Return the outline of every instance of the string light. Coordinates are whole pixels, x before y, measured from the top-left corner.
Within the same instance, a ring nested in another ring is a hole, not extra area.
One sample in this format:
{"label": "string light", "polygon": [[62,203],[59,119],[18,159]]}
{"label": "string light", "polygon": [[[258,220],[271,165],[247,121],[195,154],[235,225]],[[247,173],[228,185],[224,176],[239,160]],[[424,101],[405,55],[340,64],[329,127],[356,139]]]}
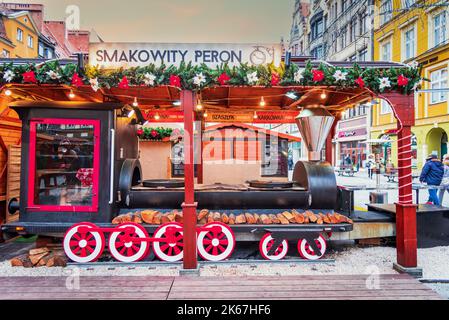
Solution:
{"label": "string light", "polygon": [[138,107],[139,103],[138,105],[137,97],[134,97],[133,105],[134,107]]}
{"label": "string light", "polygon": [[320,96],[322,100],[326,99],[327,97],[327,95],[324,91],[323,94],[322,92]]}
{"label": "string light", "polygon": [[175,106],[181,106],[181,101],[177,100],[179,101],[174,101],[173,104]]}
{"label": "string light", "polygon": [[70,91],[69,95],[68,95],[70,99],[74,99],[75,98],[75,94],[74,94],[73,90],[70,90]]}
{"label": "string light", "polygon": [[197,111],[201,111],[203,109],[203,105],[202,104],[200,100],[196,106]]}
{"label": "string light", "polygon": [[155,114],[154,119],[156,120],[160,120],[160,116],[157,112],[157,114]]}
{"label": "string light", "polygon": [[4,93],[5,93],[6,96],[11,96],[12,94],[11,90],[10,89],[6,89]]}
{"label": "string light", "polygon": [[265,107],[266,105],[266,101],[265,103],[264,97],[261,97],[260,103],[258,104],[262,107]]}
{"label": "string light", "polygon": [[207,112],[206,111],[203,115],[204,118],[207,118],[208,116]]}
{"label": "string light", "polygon": [[257,113],[255,111],[253,117],[254,119],[258,119]]}

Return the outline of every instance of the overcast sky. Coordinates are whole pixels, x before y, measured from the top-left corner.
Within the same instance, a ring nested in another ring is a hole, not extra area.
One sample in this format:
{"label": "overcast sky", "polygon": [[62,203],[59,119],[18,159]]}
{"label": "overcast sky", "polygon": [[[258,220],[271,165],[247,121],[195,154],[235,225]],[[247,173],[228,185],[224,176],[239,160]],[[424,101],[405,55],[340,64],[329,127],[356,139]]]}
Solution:
{"label": "overcast sky", "polygon": [[89,30],[93,29],[106,41],[161,42],[279,42],[281,36],[287,37],[290,30],[294,0],[21,0],[7,2],[18,2],[41,3],[46,5],[46,19],[53,20],[64,20],[67,6],[76,5],[80,7],[81,28]]}

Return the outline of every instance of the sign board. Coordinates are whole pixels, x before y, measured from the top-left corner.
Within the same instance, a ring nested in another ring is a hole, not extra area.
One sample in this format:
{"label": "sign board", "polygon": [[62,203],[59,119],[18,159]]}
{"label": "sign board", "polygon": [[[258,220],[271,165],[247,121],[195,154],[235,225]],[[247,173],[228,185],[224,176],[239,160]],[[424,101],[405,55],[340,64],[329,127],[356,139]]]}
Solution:
{"label": "sign board", "polygon": [[212,68],[220,65],[227,62],[230,66],[237,66],[243,63],[247,63],[251,65],[257,65],[274,63],[277,67],[280,65],[282,57],[282,48],[281,44],[218,44],[211,43],[205,44],[187,43],[181,44],[159,43],[106,43],[91,43],[89,49],[89,64],[93,66],[98,66],[106,69],[140,67],[148,65],[152,63],[158,66],[162,64],[179,66],[182,61],[196,65],[204,64]]}
{"label": "sign board", "polygon": [[[270,124],[279,123],[294,124],[299,112],[295,111],[257,111],[256,114],[257,118],[254,117],[254,113],[250,112],[245,113],[217,112],[207,112],[206,122],[213,123],[255,123],[264,124],[262,123]],[[151,111],[147,113],[147,120],[156,123],[180,123],[184,121],[184,115],[182,111]]]}

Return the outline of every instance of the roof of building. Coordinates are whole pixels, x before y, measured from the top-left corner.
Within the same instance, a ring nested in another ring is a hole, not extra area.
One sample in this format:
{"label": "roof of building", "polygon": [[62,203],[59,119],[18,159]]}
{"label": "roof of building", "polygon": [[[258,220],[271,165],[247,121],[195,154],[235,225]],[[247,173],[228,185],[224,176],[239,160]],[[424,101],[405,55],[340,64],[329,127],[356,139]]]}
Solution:
{"label": "roof of building", "polygon": [[[43,34],[49,39],[56,44],[55,49],[55,50],[57,57],[62,58],[69,58],[73,55],[72,54],[74,51],[65,35],[63,39],[58,37],[56,34],[56,29],[55,31],[56,25],[51,22],[56,22],[54,21],[45,21],[44,23],[43,30]],[[62,20],[61,23],[63,23]],[[64,28],[65,30],[65,25]]]}
{"label": "roof of building", "polygon": [[255,126],[243,123],[222,123],[215,125],[209,126],[205,128],[204,132],[209,132],[222,129],[234,127],[246,130],[251,130],[260,133],[272,136],[274,136],[294,142],[300,142],[301,138],[294,136],[282,133],[276,131],[270,130]]}

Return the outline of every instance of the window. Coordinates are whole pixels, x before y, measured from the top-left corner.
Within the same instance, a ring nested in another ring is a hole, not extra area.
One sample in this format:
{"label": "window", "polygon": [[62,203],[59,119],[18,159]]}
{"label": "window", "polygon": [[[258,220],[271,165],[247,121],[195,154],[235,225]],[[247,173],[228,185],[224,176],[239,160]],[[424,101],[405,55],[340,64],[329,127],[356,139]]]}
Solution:
{"label": "window", "polygon": [[409,8],[413,6],[415,4],[416,0],[402,0],[403,4],[402,3],[403,8]]}
{"label": "window", "polygon": [[368,49],[366,48],[359,51],[359,61],[367,61],[368,55]]}
{"label": "window", "polygon": [[[265,141],[265,153],[262,154],[262,164],[261,169],[263,177],[288,177],[288,141],[283,139],[274,139],[267,137]],[[263,140],[262,143],[263,146]]]}
{"label": "window", "polygon": [[43,46],[42,43],[39,43],[38,48],[38,52],[40,57],[45,57],[45,51]]}
{"label": "window", "polygon": [[383,0],[382,2],[381,0],[380,11],[380,23],[381,25],[384,24],[392,19],[392,0]]}
{"label": "window", "polygon": [[342,27],[340,34],[341,34],[341,49],[344,49],[346,47],[347,43],[347,30],[346,25],[343,29]]}
{"label": "window", "polygon": [[355,41],[356,37],[356,25],[357,21],[356,20],[352,20],[350,24],[350,38],[349,42],[351,43]]}
{"label": "window", "polygon": [[447,40],[446,37],[446,31],[447,27],[446,22],[446,12],[444,11],[433,17],[433,24],[434,36],[433,38],[434,42],[434,46],[438,46],[438,45],[443,43]]}
{"label": "window", "polygon": [[348,61],[353,62],[357,60],[357,59],[356,55],[353,55],[349,57],[348,60]]}
{"label": "window", "polygon": [[28,206],[35,211],[47,211],[64,212],[77,210],[91,212],[98,210],[99,158],[100,145],[99,147],[100,121],[96,120],[54,119],[35,119],[30,122],[30,155],[29,172],[30,176],[28,190]]}
{"label": "window", "polygon": [[311,25],[311,39],[312,41],[322,36],[324,29],[324,22],[322,17],[313,22]]}
{"label": "window", "polygon": [[390,61],[392,60],[391,49],[391,42],[389,41],[383,44],[382,43],[381,50],[381,57],[382,61]]}
{"label": "window", "polygon": [[5,58],[9,58],[10,56],[10,52],[8,50],[4,49],[2,51],[2,57]]}
{"label": "window", "polygon": [[383,100],[381,100],[381,114],[387,114],[391,113],[391,107],[387,101]]}
{"label": "window", "polygon": [[403,38],[404,44],[404,60],[407,60],[412,58],[415,57],[416,53],[416,40],[415,31],[414,27],[404,32],[403,34],[404,40]]}
{"label": "window", "polygon": [[[446,89],[448,86],[448,72],[447,68],[435,71],[430,74],[431,84],[431,89],[434,90],[442,89]],[[443,102],[447,101],[447,92],[434,92],[432,91],[431,96],[431,104],[434,104]]]}
{"label": "window", "polygon": [[19,28],[17,28],[17,41],[23,42],[23,30]]}
{"label": "window", "polygon": [[28,46],[29,48],[33,48],[34,46],[34,40],[32,36],[28,35]]}
{"label": "window", "polygon": [[323,46],[318,46],[320,47],[317,47],[312,50],[311,51],[311,55],[315,57],[317,59],[322,59],[324,57],[324,53]]}

